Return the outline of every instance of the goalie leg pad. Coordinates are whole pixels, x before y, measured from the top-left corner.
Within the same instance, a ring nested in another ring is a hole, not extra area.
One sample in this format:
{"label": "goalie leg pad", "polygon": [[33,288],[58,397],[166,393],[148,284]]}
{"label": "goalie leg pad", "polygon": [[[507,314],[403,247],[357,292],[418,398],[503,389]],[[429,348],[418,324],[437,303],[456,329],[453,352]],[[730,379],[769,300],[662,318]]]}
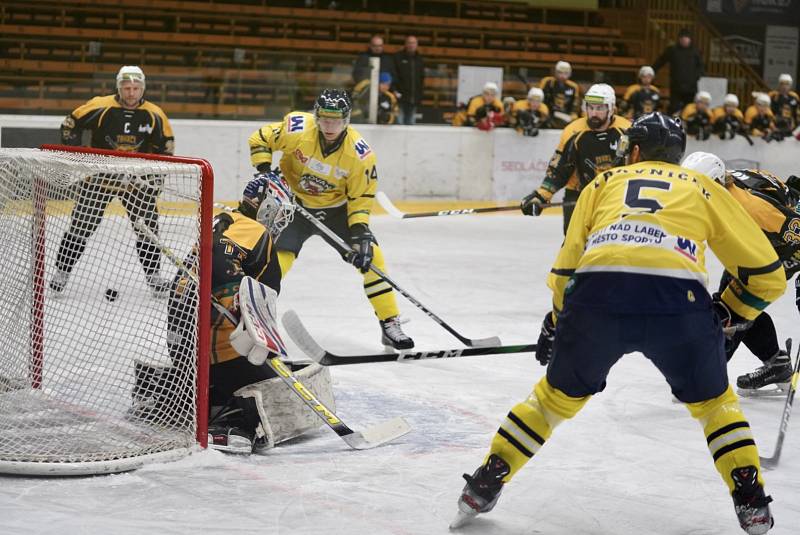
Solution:
{"label": "goalie leg pad", "polygon": [[[256,429],[256,439],[263,444],[262,449],[272,447],[276,444],[299,436],[320,427],[321,423],[318,416],[297,397],[278,377],[245,386],[235,392],[239,406],[255,405],[259,417],[260,423]],[[295,376],[323,403],[334,412],[335,404],[329,369],[313,363],[295,372]]]}

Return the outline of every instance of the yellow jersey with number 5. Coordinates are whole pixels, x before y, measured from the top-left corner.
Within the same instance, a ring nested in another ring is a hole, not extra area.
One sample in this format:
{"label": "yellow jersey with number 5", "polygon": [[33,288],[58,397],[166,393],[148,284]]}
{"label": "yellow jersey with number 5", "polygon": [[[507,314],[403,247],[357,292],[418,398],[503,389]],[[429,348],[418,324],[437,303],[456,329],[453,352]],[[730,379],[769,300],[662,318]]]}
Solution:
{"label": "yellow jersey with number 5", "polygon": [[569,280],[575,275],[598,273],[636,274],[696,281],[707,287],[707,273],[705,265],[706,247],[710,247],[725,268],[737,280],[722,293],[722,300],[739,315],[752,320],[770,303],[784,292],[786,285],[784,271],[774,250],[759,227],[736,200],[721,185],[704,175],[664,162],[647,161],[612,169],[598,175],[581,193],[562,247],[547,281],[554,294],[554,307],[561,310]]}
{"label": "yellow jersey with number 5", "polygon": [[368,224],[378,179],[375,153],[359,133],[351,126],[347,127],[345,136],[340,142],[323,150],[321,139],[314,115],[306,112],[291,112],[280,122],[268,124],[255,131],[249,138],[251,162],[255,167],[265,163],[273,164],[273,153],[280,151],[282,155],[279,164],[286,181],[306,208],[329,208],[347,204],[348,226],[358,223]]}

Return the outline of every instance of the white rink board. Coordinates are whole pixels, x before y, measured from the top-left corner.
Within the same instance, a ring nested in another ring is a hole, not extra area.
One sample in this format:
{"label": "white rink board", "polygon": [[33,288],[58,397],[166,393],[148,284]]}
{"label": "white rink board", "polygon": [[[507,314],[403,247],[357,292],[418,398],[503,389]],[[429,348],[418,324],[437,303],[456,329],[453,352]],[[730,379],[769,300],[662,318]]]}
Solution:
{"label": "white rink board", "polygon": [[[542,130],[536,138],[526,138],[509,129],[497,129],[491,132],[447,126],[407,126],[355,125],[377,154],[379,174],[379,188],[394,200],[429,198],[472,200],[518,200],[540,183],[561,134],[558,130]],[[215,199],[219,201],[238,200],[247,181],[252,176],[247,139],[256,129],[267,122],[197,120],[177,119],[172,121],[178,154],[204,158],[211,162],[215,173]],[[690,140],[686,153],[698,150],[715,153],[736,167],[762,167],[784,178],[799,172],[800,142],[792,138],[779,142],[768,143],[756,138],[752,147],[741,136],[724,142],[715,137],[703,142]],[[0,127],[58,128],[63,117],[0,115]]]}

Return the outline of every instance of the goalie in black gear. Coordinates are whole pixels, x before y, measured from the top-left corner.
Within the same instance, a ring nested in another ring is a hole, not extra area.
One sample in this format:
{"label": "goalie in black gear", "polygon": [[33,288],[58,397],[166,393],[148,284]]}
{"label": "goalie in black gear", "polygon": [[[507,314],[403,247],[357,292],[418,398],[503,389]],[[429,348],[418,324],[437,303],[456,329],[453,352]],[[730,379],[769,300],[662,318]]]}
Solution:
{"label": "goalie in black gear", "polygon": [[[81,145],[82,131],[91,130],[91,147],[121,151],[171,155],[174,151],[174,137],[167,117],[161,108],[144,99],[145,75],[138,66],[123,66],[116,76],[117,94],[96,97],[76,109],[64,119],[61,128],[61,140],[64,145]],[[75,265],[84,253],[87,243],[102,221],[108,205],[115,197],[119,198],[131,222],[142,220],[151,231],[158,235],[158,219],[157,199],[163,185],[163,177],[156,175],[135,176],[124,173],[102,173],[89,176],[81,182],[77,191],[69,228],[63,235],[56,257],[56,271],[48,286],[55,292],[61,294]],[[170,282],[161,278],[161,253],[150,240],[134,227],[136,235],[136,251],[150,289],[156,297],[166,297]]]}
{"label": "goalie in black gear", "polygon": [[[688,155],[682,166],[704,173],[723,185],[760,227],[772,245],[783,265],[787,280],[800,270],[800,238],[793,229],[800,228],[800,214],[796,210],[799,192],[789,187],[776,177],[763,170],[734,170],[726,172],[724,163],[713,154],[698,152]],[[771,317],[767,312],[761,312],[746,329],[736,330],[726,340],[726,356],[729,361],[742,342],[763,364],[759,369],[737,377],[738,394],[745,396],[783,395],[788,388],[792,373],[791,359],[787,352],[780,347],[776,330]],[[727,287],[742,288],[741,283],[726,271],[721,279],[717,296],[723,293]],[[799,297],[800,291],[796,281],[795,286]]]}

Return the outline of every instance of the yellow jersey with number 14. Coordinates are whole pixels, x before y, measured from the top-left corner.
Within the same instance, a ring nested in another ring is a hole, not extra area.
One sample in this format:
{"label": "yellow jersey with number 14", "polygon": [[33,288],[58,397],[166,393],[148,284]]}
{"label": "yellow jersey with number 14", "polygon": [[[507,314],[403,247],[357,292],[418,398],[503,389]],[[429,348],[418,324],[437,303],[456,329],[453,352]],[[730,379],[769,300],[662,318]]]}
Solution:
{"label": "yellow jersey with number 14", "polygon": [[315,118],[312,114],[303,112],[291,112],[284,117],[283,121],[265,125],[253,133],[249,139],[251,162],[256,167],[265,163],[272,164],[273,153],[281,150],[280,168],[288,184],[306,208],[329,208],[347,204],[348,226],[358,223],[368,224],[378,179],[375,153],[359,133],[349,125],[341,144],[324,152]]}
{"label": "yellow jersey with number 14", "polygon": [[706,244],[711,248],[723,265],[737,279],[722,293],[722,300],[739,315],[752,320],[770,303],[784,292],[786,284],[784,271],[775,252],[759,227],[736,200],[722,186],[706,176],[668,163],[649,161],[612,169],[598,175],[581,193],[564,242],[548,279],[548,286],[554,291],[554,305],[558,311],[563,307],[564,295],[571,277],[594,273],[636,274],[696,281],[707,287],[707,273],[705,265]]}

